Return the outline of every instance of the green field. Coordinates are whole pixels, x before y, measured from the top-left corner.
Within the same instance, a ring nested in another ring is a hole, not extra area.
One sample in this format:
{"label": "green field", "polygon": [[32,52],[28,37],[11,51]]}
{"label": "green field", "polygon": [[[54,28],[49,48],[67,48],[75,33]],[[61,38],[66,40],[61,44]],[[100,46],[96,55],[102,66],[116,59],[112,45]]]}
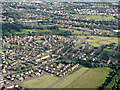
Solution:
{"label": "green field", "polygon": [[90,70],[79,78],[77,79],[73,82],[66,87],[68,88],[96,88],[100,85],[101,85],[102,82],[104,82],[105,78],[110,70],[109,68],[96,68],[92,69],[88,69]]}
{"label": "green field", "polygon": [[[117,46],[118,44],[118,38],[116,37],[109,37],[95,36],[77,36],[81,39],[85,39],[86,37],[90,37],[90,39],[88,39],[85,41],[92,45],[96,47],[97,46],[103,45],[106,44],[116,43]],[[77,41],[77,43],[78,43],[78,42]]]}
{"label": "green field", "polygon": [[52,84],[53,83],[57,81],[59,79],[57,78],[49,75],[45,75],[47,76],[44,76],[30,80],[23,82],[22,85],[27,88],[46,88]]}
{"label": "green field", "polygon": [[70,84],[71,83],[76,79],[79,77],[88,70],[90,69],[88,68],[83,67],[81,68],[68,76],[55,85],[51,88],[63,88]]}
{"label": "green field", "polygon": [[115,19],[113,16],[105,15],[104,16],[100,15],[88,15],[76,14],[72,14],[73,16],[78,17],[86,17],[88,19]]}
{"label": "green field", "polygon": [[94,36],[87,36],[93,39],[87,39],[86,41],[90,44],[94,46],[100,46],[101,45],[114,43],[118,44],[118,38],[114,37],[108,37]]}
{"label": "green field", "polygon": [[74,34],[82,34],[83,32],[84,31],[72,30],[71,29],[71,33]]}
{"label": "green field", "polygon": [[[99,86],[104,82],[105,78],[110,70],[109,68],[98,68],[90,69],[85,67],[81,67],[81,68],[77,70],[71,74],[66,77],[62,80],[54,85],[52,88],[95,88]],[[44,76],[30,80],[23,82],[22,85],[27,88],[46,88],[53,84],[54,83],[58,80],[60,79],[57,78],[49,75],[45,75],[47,76]]]}
{"label": "green field", "polygon": [[21,32],[14,32],[17,34],[28,34],[34,32],[40,33],[41,32],[50,32],[50,30],[45,30],[33,29],[21,29]]}
{"label": "green field", "polygon": [[69,29],[63,28],[58,29],[64,31],[69,31]]}

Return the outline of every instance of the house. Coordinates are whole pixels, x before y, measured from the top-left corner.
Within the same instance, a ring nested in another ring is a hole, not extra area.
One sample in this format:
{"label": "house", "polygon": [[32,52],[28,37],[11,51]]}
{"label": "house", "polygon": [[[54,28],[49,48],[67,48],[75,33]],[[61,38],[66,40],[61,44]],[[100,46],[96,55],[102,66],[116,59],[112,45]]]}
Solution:
{"label": "house", "polygon": [[20,77],[19,80],[22,81],[23,81],[23,77]]}
{"label": "house", "polygon": [[36,76],[40,76],[40,73],[36,73],[35,72]]}
{"label": "house", "polygon": [[6,78],[9,79],[11,78],[9,74]]}
{"label": "house", "polygon": [[85,58],[83,58],[83,60],[88,60]]}
{"label": "house", "polygon": [[108,59],[107,64],[110,64],[111,60],[109,60]]}
{"label": "house", "polygon": [[4,69],[3,68],[2,73],[6,73],[6,70]]}
{"label": "house", "polygon": [[42,64],[46,64],[47,62],[48,61],[43,61]]}
{"label": "house", "polygon": [[42,56],[41,59],[42,60],[50,57],[50,54],[49,54]]}
{"label": "house", "polygon": [[61,68],[62,66],[62,64],[60,62],[57,67],[57,68]]}
{"label": "house", "polygon": [[14,81],[14,78],[11,78],[11,81]]}
{"label": "house", "polygon": [[12,66],[18,63],[18,61],[16,61],[10,64]]}
{"label": "house", "polygon": [[8,86],[5,88],[10,89],[14,88],[14,85],[12,85]]}
{"label": "house", "polygon": [[73,70],[79,66],[79,64],[74,65],[71,69],[72,70]]}
{"label": "house", "polygon": [[60,51],[65,47],[63,46],[59,47],[56,51],[56,53],[60,53],[58,52]]}
{"label": "house", "polygon": [[59,77],[62,77],[63,76],[61,72],[59,75]]}
{"label": "house", "polygon": [[36,63],[37,62],[41,61],[41,59],[36,59]]}

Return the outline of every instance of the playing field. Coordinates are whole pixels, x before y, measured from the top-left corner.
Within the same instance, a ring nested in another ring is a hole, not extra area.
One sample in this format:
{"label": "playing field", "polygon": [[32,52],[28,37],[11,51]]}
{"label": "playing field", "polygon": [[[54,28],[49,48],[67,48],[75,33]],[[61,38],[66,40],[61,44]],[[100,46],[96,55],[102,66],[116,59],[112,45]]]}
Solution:
{"label": "playing field", "polygon": [[104,16],[100,15],[88,15],[76,14],[72,14],[73,16],[78,17],[86,17],[88,19],[115,19],[113,16],[105,15]]}
{"label": "playing field", "polygon": [[26,34],[34,32],[38,33],[43,32],[50,32],[50,30],[45,30],[33,29],[21,29],[21,32],[14,32],[17,34],[24,34],[25,33]]}
{"label": "playing field", "polygon": [[49,75],[45,75],[47,76],[44,76],[30,80],[23,82],[22,85],[27,88],[46,88],[52,84],[53,83],[57,81],[59,79],[57,78]]}
{"label": "playing field", "polygon": [[118,44],[118,38],[114,37],[108,37],[94,36],[87,36],[91,38],[92,39],[89,39],[85,40],[90,44],[94,46],[99,46],[105,44],[109,44],[114,43]]}
{"label": "playing field", "polygon": [[81,68],[68,76],[55,85],[51,88],[63,88],[70,84],[71,83],[78,78],[83,74],[86,72],[88,72],[86,71],[90,69],[83,67]]}
{"label": "playing field", "polygon": [[89,71],[87,72],[79,78],[77,79],[73,82],[66,87],[68,88],[96,88],[100,85],[101,85],[102,82],[104,82],[105,78],[110,70],[109,68],[95,68],[93,69],[89,69]]}

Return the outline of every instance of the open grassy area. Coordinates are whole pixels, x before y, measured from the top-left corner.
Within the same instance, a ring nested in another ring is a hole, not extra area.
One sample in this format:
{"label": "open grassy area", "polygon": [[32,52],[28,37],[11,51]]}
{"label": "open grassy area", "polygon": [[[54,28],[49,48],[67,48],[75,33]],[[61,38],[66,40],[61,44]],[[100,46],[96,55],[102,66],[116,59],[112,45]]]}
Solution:
{"label": "open grassy area", "polygon": [[104,16],[100,15],[88,15],[76,14],[72,14],[73,16],[78,17],[86,17],[88,19],[115,19],[113,16],[105,15]]}
{"label": "open grassy area", "polygon": [[45,30],[33,29],[21,29],[21,32],[14,32],[17,34],[28,34],[34,32],[38,33],[43,32],[52,32],[49,30]]}
{"label": "open grassy area", "polygon": [[118,44],[118,38],[114,37],[108,37],[94,36],[87,36],[91,38],[92,39],[89,39],[85,40],[90,44],[94,46],[99,46],[105,44],[109,44],[114,43]]}
{"label": "open grassy area", "polygon": [[100,45],[96,43],[90,43],[91,45],[95,47],[99,47]]}
{"label": "open grassy area", "polygon": [[61,28],[58,30],[65,31],[69,31],[73,34],[82,34],[83,31],[76,30],[70,29],[70,30],[65,28]]}
{"label": "open grassy area", "polygon": [[87,37],[85,36],[79,36],[80,39],[85,39]]}
{"label": "open grassy area", "polygon": [[69,31],[69,29],[63,28],[59,28],[59,30],[65,31]]}
{"label": "open grassy area", "polygon": [[104,82],[105,78],[110,70],[109,68],[95,68],[93,69],[89,69],[89,71],[87,72],[79,78],[77,79],[73,82],[66,87],[68,88],[96,88],[100,85],[101,85],[102,82]]}
{"label": "open grassy area", "polygon": [[49,75],[45,75],[47,76],[44,76],[30,80],[26,81],[22,83],[23,86],[29,88],[47,88],[49,86],[53,83],[57,81],[59,79],[57,78]]}
{"label": "open grassy area", "polygon": [[71,83],[80,76],[84,73],[86,72],[84,71],[86,71],[90,68],[81,67],[83,68],[81,68],[68,76],[55,85],[51,88],[63,88],[70,84]]}
{"label": "open grassy area", "polygon": [[71,30],[71,33],[74,34],[82,34],[83,31],[73,30]]}

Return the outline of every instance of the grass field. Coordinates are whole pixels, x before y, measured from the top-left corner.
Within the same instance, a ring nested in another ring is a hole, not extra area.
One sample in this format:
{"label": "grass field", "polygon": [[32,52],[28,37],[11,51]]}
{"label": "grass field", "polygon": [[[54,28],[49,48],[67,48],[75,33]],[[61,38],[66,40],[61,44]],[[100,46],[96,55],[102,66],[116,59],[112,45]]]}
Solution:
{"label": "grass field", "polygon": [[34,32],[38,33],[43,32],[52,32],[49,30],[45,30],[33,29],[21,29],[21,32],[14,32],[17,34],[28,34]]}
{"label": "grass field", "polygon": [[99,46],[105,44],[109,44],[114,43],[118,44],[118,38],[114,37],[108,37],[94,36],[87,36],[93,39],[90,39],[86,40],[88,43],[94,46]]}
{"label": "grass field", "polygon": [[73,30],[71,30],[71,33],[74,34],[82,34],[83,31]]}
{"label": "grass field", "polygon": [[87,37],[85,36],[79,36],[80,39],[85,39]]}
{"label": "grass field", "polygon": [[68,88],[95,88],[99,86],[99,84],[100,86],[103,81],[104,83],[105,78],[110,70],[109,68],[96,68],[92,69],[88,69],[90,70],[79,78],[77,79],[73,82],[66,87]]}
{"label": "grass field", "polygon": [[100,45],[96,43],[90,43],[91,45],[95,47],[99,47]]}
{"label": "grass field", "polygon": [[[70,31],[72,34],[82,34],[83,31],[76,30],[70,29]],[[69,31],[69,29],[64,28],[60,28],[59,30],[64,31]]]}
{"label": "grass field", "polygon": [[23,86],[29,88],[46,88],[52,84],[53,83],[57,81],[59,79],[57,78],[49,75],[45,75],[47,76],[44,76],[34,79],[26,81],[22,83]]}
{"label": "grass field", "polygon": [[116,19],[112,16],[106,15],[107,16],[103,15],[105,16],[99,15],[88,15],[76,14],[72,14],[73,16],[78,17],[86,17],[88,19]]}
{"label": "grass field", "polygon": [[[109,68],[98,68],[90,69],[85,67],[81,67],[81,68],[77,70],[71,74],[66,77],[62,80],[53,86],[52,88],[95,88],[99,86],[99,84],[100,86],[103,81],[104,83],[105,78],[110,70]],[[54,83],[58,80],[60,79],[57,78],[49,75],[45,75],[47,76],[44,76],[30,80],[23,82],[22,85],[27,88],[46,88],[53,84]]]}
{"label": "grass field", "polygon": [[63,28],[58,29],[64,31],[69,31],[69,29]]}
{"label": "grass field", "polygon": [[83,67],[81,68],[68,76],[55,85],[51,88],[63,88],[70,84],[71,83],[80,76],[86,71],[89,69],[87,68]]}

